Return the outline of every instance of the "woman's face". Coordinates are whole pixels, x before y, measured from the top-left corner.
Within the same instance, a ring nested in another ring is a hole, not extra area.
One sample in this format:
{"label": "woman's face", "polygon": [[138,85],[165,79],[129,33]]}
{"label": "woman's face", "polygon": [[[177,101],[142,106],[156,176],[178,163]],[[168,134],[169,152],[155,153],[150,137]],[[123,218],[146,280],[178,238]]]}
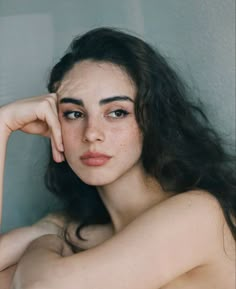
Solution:
{"label": "woman's face", "polygon": [[59,118],[61,123],[63,140],[66,160],[72,169],[85,183],[96,186],[100,186],[110,184],[134,169],[140,168],[140,158],[142,147],[142,136],[135,118],[134,107],[134,102],[136,93],[136,89],[132,81],[124,71],[117,66],[113,64],[105,62],[96,62],[87,60],[76,64],[65,76],[58,90],[58,98]]}

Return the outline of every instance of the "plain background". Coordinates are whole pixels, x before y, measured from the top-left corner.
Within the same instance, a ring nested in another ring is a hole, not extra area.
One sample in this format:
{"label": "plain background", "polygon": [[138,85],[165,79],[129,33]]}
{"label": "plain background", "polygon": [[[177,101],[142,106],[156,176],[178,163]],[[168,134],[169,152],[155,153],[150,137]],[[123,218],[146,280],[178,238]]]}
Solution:
{"label": "plain background", "polygon": [[[193,95],[200,98],[207,107],[210,119],[228,143],[234,144],[235,140],[235,0],[229,0],[92,0],[39,0],[0,0],[0,105],[22,98],[47,93],[46,87],[49,71],[62,55],[74,36],[83,33],[92,28],[100,26],[111,26],[127,29],[155,46],[162,52],[185,79],[192,88]],[[48,140],[40,137],[27,135],[16,131],[11,137],[9,141],[6,164],[4,189],[3,232],[24,225],[31,224],[46,213],[59,207],[57,200],[45,189],[43,178],[47,163]]]}

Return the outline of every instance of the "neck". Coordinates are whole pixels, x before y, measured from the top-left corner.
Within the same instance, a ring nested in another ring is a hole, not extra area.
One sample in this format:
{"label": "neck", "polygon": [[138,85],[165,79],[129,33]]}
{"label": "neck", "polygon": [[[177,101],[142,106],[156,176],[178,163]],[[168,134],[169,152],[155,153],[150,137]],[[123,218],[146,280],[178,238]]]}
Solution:
{"label": "neck", "polygon": [[115,233],[121,230],[146,210],[156,204],[167,198],[167,193],[164,192],[158,182],[154,178],[149,176],[145,174],[142,168],[138,165],[131,170],[114,182],[105,186],[97,188],[101,198],[103,201],[111,217],[112,222]]}

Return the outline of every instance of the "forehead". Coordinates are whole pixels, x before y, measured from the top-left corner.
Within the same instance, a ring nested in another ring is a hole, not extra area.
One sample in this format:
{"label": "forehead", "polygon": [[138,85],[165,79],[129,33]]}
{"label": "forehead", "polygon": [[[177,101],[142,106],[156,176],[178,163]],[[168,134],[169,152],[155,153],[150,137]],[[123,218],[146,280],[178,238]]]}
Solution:
{"label": "forehead", "polygon": [[82,97],[83,95],[94,94],[98,95],[102,98],[114,95],[127,95],[134,98],[136,93],[136,88],[134,83],[131,79],[126,72],[117,65],[111,63],[105,62],[98,62],[87,60],[75,64],[71,70],[67,72],[60,85],[58,91],[59,97],[63,96],[78,97]]}

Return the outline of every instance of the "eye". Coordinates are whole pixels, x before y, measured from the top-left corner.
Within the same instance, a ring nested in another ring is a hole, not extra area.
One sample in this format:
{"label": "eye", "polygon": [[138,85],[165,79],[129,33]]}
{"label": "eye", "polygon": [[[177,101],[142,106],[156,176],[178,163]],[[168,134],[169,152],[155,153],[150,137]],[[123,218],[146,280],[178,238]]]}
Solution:
{"label": "eye", "polygon": [[125,117],[129,114],[126,110],[120,109],[113,111],[108,114],[109,117],[114,118],[123,118]]}
{"label": "eye", "polygon": [[85,117],[83,116],[85,115],[81,112],[79,111],[67,111],[63,113],[63,117],[70,120],[74,120],[77,119]]}

